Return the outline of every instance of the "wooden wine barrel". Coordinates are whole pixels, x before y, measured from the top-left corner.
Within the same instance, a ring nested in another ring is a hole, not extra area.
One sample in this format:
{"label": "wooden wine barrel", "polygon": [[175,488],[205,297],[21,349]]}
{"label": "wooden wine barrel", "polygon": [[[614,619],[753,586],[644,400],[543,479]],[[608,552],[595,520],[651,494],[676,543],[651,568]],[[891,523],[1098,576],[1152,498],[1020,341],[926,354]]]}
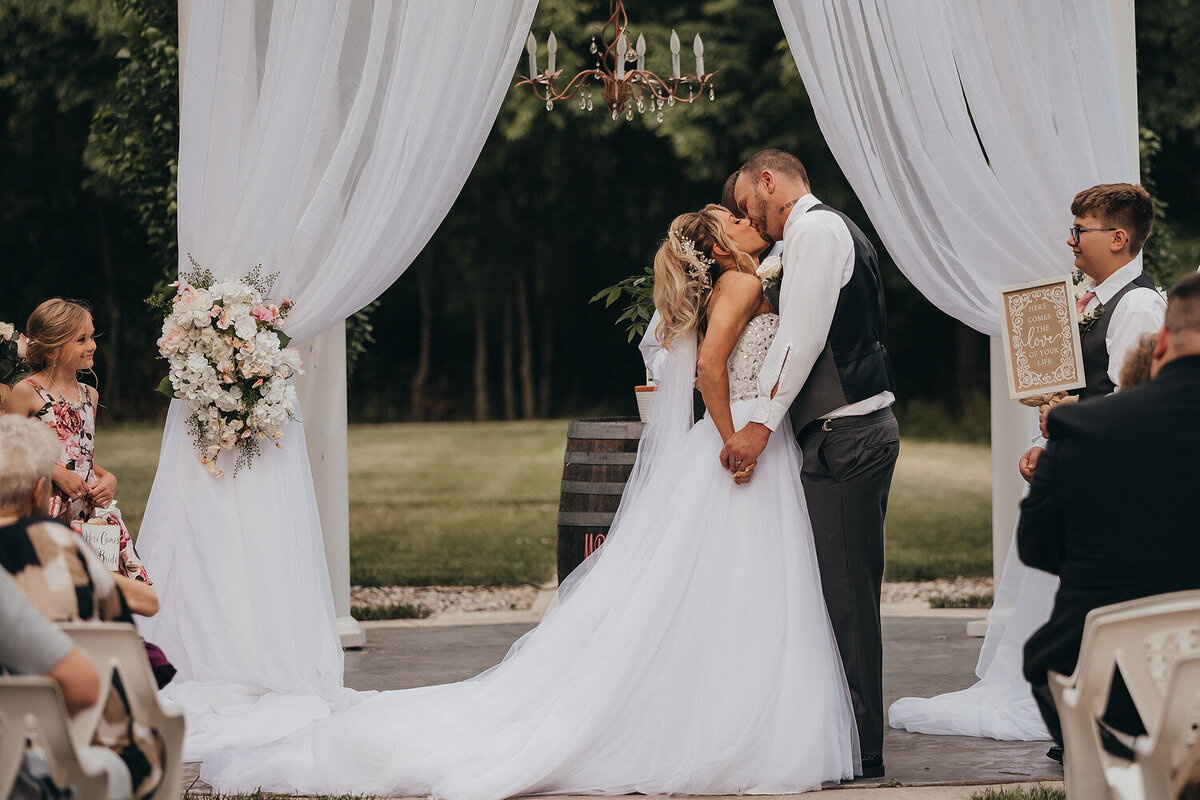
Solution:
{"label": "wooden wine barrel", "polygon": [[603,542],[608,532],[627,480],[633,468],[638,444],[644,425],[636,417],[623,418],[574,420],[569,423],[558,517],[557,567],[560,582]]}

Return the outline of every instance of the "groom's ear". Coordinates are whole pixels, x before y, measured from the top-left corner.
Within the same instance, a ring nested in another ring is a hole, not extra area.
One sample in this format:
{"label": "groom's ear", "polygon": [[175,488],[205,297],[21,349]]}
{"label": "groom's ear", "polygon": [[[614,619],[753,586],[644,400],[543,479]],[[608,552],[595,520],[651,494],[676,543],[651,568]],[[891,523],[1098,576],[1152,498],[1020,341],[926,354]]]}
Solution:
{"label": "groom's ear", "polygon": [[776,187],[776,182],[773,173],[768,170],[763,170],[760,175],[760,180],[764,187],[765,192],[768,194],[772,194]]}
{"label": "groom's ear", "polygon": [[1162,365],[1162,360],[1168,350],[1169,342],[1169,333],[1165,324],[1160,330],[1158,340],[1152,354],[1152,358],[1150,370],[1152,379],[1156,376],[1158,371]]}

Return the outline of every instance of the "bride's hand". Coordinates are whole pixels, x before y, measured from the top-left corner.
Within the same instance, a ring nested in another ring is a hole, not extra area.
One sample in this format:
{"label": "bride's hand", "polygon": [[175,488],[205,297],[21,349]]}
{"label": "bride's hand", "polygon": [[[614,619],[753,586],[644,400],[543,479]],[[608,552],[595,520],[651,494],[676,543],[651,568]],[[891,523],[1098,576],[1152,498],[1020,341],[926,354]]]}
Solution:
{"label": "bride's hand", "polygon": [[733,473],[733,477],[735,484],[742,485],[749,482],[757,462],[755,461]]}

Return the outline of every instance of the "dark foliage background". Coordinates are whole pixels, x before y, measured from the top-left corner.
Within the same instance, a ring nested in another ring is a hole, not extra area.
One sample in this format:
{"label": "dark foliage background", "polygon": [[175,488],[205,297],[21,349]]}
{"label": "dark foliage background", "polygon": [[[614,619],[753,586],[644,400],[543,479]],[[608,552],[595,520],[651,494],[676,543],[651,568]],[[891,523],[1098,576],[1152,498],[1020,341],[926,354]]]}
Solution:
{"label": "dark foliage background", "polygon": [[[673,216],[718,198],[722,181],[746,156],[766,145],[792,150],[806,162],[817,195],[855,217],[877,242],[874,232],[822,140],[770,0],[640,0],[631,6],[632,32],[647,35],[650,69],[667,71],[667,36],[674,27],[686,43],[698,29],[705,38],[707,65],[719,70],[716,101],[670,110],[660,125],[650,115],[614,124],[600,108],[589,114],[562,102],[551,112],[522,90],[510,92],[470,180],[426,250],[374,307],[350,320],[351,414],[357,420],[508,418],[633,413],[632,386],[642,378],[639,355],[613,323],[618,313],[587,301],[601,288],[644,268]],[[153,394],[160,368],[153,358],[157,326],[140,301],[176,263],[174,182],[177,108],[176,0],[0,0],[0,320],[22,323],[37,301],[57,294],[90,300],[102,338],[98,371],[104,402],[114,417],[147,418],[163,413],[162,399]],[[1163,283],[1200,262],[1200,223],[1193,209],[1200,190],[1200,74],[1200,7],[1195,0],[1138,0],[1137,11],[1144,181],[1155,190],[1163,210],[1147,253],[1148,268]],[[895,361],[906,432],[979,437],[987,431],[987,340],[931,307],[907,282],[882,250],[889,307],[889,347]],[[605,0],[542,0],[533,27],[543,46],[550,29],[558,35],[560,64],[569,71],[581,65],[589,37],[608,14]]]}

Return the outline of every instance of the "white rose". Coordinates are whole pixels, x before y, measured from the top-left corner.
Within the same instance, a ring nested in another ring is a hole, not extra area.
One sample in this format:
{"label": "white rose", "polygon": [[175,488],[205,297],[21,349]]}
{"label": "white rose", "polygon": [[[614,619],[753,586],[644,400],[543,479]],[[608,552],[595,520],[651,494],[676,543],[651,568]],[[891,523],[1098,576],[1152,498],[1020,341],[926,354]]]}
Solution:
{"label": "white rose", "polygon": [[236,317],[234,324],[234,332],[238,337],[248,341],[254,339],[257,332],[257,320],[247,314],[245,315]]}
{"label": "white rose", "polygon": [[774,280],[782,272],[782,259],[777,255],[773,255],[762,261],[756,271],[757,276],[764,281]]}
{"label": "white rose", "polygon": [[10,323],[0,322],[0,338],[6,341],[12,341],[15,335],[15,326]]}

